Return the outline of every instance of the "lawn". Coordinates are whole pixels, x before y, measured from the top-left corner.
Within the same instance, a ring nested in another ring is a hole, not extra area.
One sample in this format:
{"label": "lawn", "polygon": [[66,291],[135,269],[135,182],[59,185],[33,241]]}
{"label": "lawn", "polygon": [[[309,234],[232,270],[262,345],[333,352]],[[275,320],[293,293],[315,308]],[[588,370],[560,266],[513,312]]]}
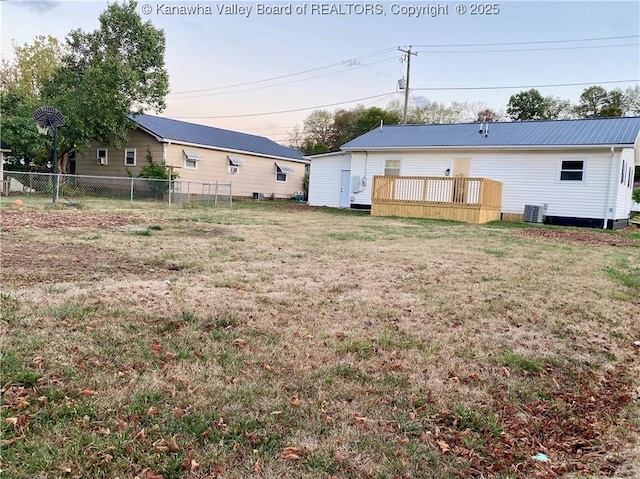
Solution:
{"label": "lawn", "polygon": [[16,207],[6,201],[0,210],[2,261],[2,449],[1,477],[14,478],[469,478],[640,477],[637,444],[640,414],[638,407],[640,318],[640,241],[637,234],[499,224],[481,226],[424,220],[371,217],[367,213],[311,208],[286,202],[236,202],[233,208],[133,208],[107,204],[81,208]]}

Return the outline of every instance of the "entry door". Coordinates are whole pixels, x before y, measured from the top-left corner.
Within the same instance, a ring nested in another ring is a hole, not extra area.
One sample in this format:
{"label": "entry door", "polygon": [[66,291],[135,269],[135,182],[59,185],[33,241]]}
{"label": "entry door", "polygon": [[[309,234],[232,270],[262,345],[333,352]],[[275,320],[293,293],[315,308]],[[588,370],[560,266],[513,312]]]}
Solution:
{"label": "entry door", "polygon": [[469,177],[470,173],[470,158],[454,158],[452,164],[452,177]]}
{"label": "entry door", "polygon": [[452,203],[462,204],[466,203],[466,182],[463,178],[469,177],[470,171],[470,158],[454,158],[452,164],[453,187],[452,192]]}
{"label": "entry door", "polygon": [[340,207],[346,208],[350,208],[350,170],[341,170],[341,178],[340,201]]}

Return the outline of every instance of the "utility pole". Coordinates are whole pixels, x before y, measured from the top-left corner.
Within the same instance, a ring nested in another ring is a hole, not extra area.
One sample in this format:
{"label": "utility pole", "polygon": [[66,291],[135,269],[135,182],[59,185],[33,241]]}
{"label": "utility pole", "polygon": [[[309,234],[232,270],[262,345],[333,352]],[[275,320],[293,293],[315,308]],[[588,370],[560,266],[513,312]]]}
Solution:
{"label": "utility pole", "polygon": [[407,116],[409,95],[410,77],[410,63],[411,55],[417,55],[417,53],[411,51],[411,47],[410,45],[407,51],[399,47],[398,46],[398,50],[406,54],[407,68],[406,80],[405,91],[404,108],[403,119],[403,124],[407,125]]}

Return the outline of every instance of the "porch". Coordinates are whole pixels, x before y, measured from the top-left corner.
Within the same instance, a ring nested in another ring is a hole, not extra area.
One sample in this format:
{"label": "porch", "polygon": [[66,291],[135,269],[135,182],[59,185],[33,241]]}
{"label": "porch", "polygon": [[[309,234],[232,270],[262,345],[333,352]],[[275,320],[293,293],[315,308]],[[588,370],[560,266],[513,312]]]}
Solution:
{"label": "porch", "polygon": [[372,191],[372,204],[371,215],[376,216],[392,216],[451,220],[478,224],[500,220],[502,192],[502,183],[485,178],[452,177],[374,176]]}

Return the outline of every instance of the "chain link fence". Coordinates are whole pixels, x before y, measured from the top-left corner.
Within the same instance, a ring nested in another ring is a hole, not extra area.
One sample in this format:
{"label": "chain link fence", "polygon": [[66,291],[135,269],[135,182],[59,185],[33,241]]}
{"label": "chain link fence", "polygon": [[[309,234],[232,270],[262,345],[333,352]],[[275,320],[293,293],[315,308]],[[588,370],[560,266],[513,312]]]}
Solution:
{"label": "chain link fence", "polygon": [[221,205],[232,206],[232,183],[209,183],[178,180],[166,180],[139,178],[91,176],[10,171],[4,171],[2,182],[2,195],[24,199],[29,198],[80,204],[103,200],[121,200],[132,204],[142,202],[172,204],[199,204],[215,206]]}

